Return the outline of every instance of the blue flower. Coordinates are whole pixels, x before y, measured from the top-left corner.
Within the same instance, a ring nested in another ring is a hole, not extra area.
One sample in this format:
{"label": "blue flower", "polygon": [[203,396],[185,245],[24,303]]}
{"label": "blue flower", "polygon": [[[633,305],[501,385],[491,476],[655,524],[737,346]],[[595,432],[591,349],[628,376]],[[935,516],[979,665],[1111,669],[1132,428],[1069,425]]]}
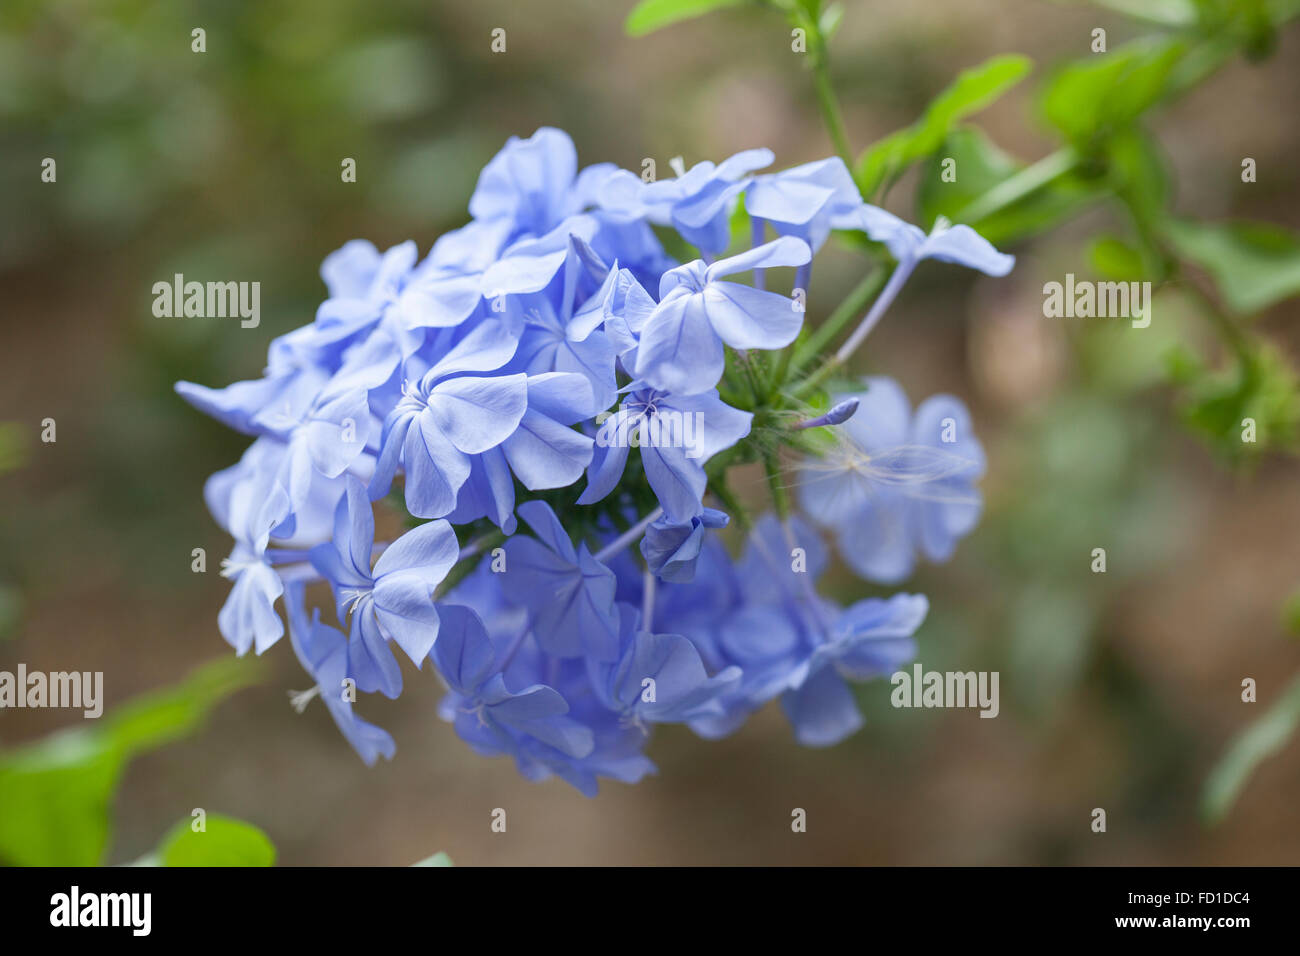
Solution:
{"label": "blue flower", "polygon": [[630,270],[619,268],[616,260],[601,286],[574,315],[567,327],[567,336],[576,341],[584,341],[600,328],[619,357],[635,350],[641,332],[657,304]]}
{"label": "blue flower", "polygon": [[753,416],[724,404],[712,388],[705,393],[684,395],[668,394],[636,381],[625,388],[627,394],[619,410],[601,423],[596,438],[596,451],[589,471],[588,486],[578,500],[579,505],[598,502],[614,490],[623,474],[631,446],[638,447],[647,480],[671,522],[686,522],[700,513],[707,480],[703,464],[720,451],[733,445],[748,433]]}
{"label": "blue flower", "polygon": [[283,594],[283,583],[271,565],[267,552],[272,532],[283,527],[290,514],[289,496],[270,471],[258,471],[255,464],[240,469],[232,483],[209,480],[209,500],[219,521],[234,538],[235,544],[230,556],[222,561],[221,575],[233,582],[232,590],[218,615],[218,626],[222,635],[242,657],[252,646],[259,655],[277,642],[284,633],[283,624],[274,609],[275,602]]}
{"label": "blue flower", "polygon": [[691,517],[688,521],[676,522],[664,516],[649,525],[640,544],[640,550],[650,570],[664,581],[683,583],[691,581],[695,575],[696,565],[706,537],[707,530],[725,527],[729,519],[725,512],[703,507],[701,514]]}
{"label": "blue flower", "polygon": [[602,777],[634,784],[655,771],[655,766],[642,752],[646,737],[636,726],[608,719],[609,711],[604,711],[597,716],[603,718],[593,727],[594,741],[592,752],[582,757],[575,757],[534,737],[521,737],[515,756],[517,768],[526,779],[540,781],[556,776],[573,786],[587,797],[596,797],[598,790],[598,780]]}
{"label": "blue flower", "polygon": [[621,615],[624,634],[622,654],[616,662],[593,665],[594,689],[601,702],[625,721],[643,727],[645,723],[684,722],[722,712],[717,699],[740,681],[741,669],[734,666],[725,668],[713,677],[709,677],[695,645],[681,635],[651,633],[640,628],[639,614],[623,605]]}
{"label": "blue flower", "polygon": [[[290,584],[286,596],[291,644],[298,659],[315,683],[311,697],[318,693],[339,729],[367,765],[373,765],[380,755],[390,760],[396,751],[395,742],[389,733],[357,716],[353,709],[348,683],[350,679],[347,639],[340,631],[321,622],[319,612],[314,610],[311,621],[307,621],[303,584]],[[305,705],[308,695],[300,695],[298,699]]]}
{"label": "blue flower", "polygon": [[[593,689],[589,668],[593,662],[579,658],[558,659],[545,652],[537,642],[525,611],[510,608],[504,593],[516,587],[510,573],[494,573],[481,566],[448,596],[448,602],[473,602],[492,644],[491,665],[482,664],[482,672],[501,675],[503,684],[489,678],[483,688],[524,688],[515,695],[520,697],[540,683],[555,693],[540,694],[536,703],[546,705],[528,713],[552,725],[534,734],[534,725],[491,720],[492,714],[479,706],[486,694],[463,696],[454,689],[439,709],[444,719],[457,722],[457,728],[473,749],[486,755],[510,754],[522,775],[537,782],[556,775],[590,797],[596,794],[600,777],[631,783],[654,771],[654,764],[641,752],[648,737],[641,727],[604,706]],[[441,663],[454,645],[442,645],[451,624],[446,621],[432,656]],[[474,681],[459,679],[461,691]],[[452,665],[439,663],[440,669],[455,670]],[[450,607],[445,602],[441,607],[445,618]],[[473,645],[482,648],[481,638],[474,637]],[[487,650],[478,651],[486,659]]]}
{"label": "blue flower", "polygon": [[[260,501],[284,489],[288,445],[269,437],[262,437],[252,443],[236,465],[211,475],[204,487],[204,499],[219,525],[238,538],[230,519],[230,503],[233,490],[241,484],[250,483],[258,489],[253,496]],[[367,457],[362,457],[354,471],[329,479],[312,469],[308,493],[289,508],[281,521],[273,527],[270,536],[278,549],[303,549],[326,540],[332,532],[336,507],[343,495],[349,475],[365,480]]]}
{"label": "blue flower", "polygon": [[842,364],[852,355],[886,312],[918,264],[927,258],[967,266],[993,276],[1005,276],[1014,265],[1014,257],[1000,252],[968,226],[950,224],[940,217],[929,234],[882,209],[864,203],[857,211],[857,226],[873,239],[884,243],[897,261],[896,267],[868,313],[835,353],[835,358]]}
{"label": "blue flower", "polygon": [[692,718],[689,726],[706,739],[726,736],[765,703],[779,696],[801,744],[819,747],[837,742],[860,728],[862,719],[845,680],[859,681],[889,674],[916,654],[912,635],[923,619],[927,606],[924,596],[897,595],[885,601],[870,598],[843,611],[815,592],[815,581],[827,565],[827,554],[818,535],[796,518],[783,524],[770,514],[758,522],[749,537],[743,558],[733,566],[724,548],[706,545],[702,559],[707,565],[690,585],[665,585],[658,593],[655,615],[661,626],[684,634],[700,651],[703,663],[714,670],[735,665],[741,669],[741,679],[718,698],[721,712]]}
{"label": "blue flower", "polygon": [[521,234],[536,236],[547,233],[566,217],[580,210],[583,196],[574,189],[577,172],[577,153],[571,138],[561,130],[543,126],[526,140],[511,136],[503,149],[483,168],[469,204],[470,215],[477,220],[504,221],[511,225],[509,240]]}
{"label": "blue flower", "polygon": [[459,489],[456,508],[447,518],[454,523],[464,523],[486,516],[509,535],[515,531],[515,478],[531,492],[569,486],[579,478],[592,459],[594,439],[569,426],[591,417],[595,408],[588,378],[575,373],[556,372],[526,377],[527,408],[516,430],[497,447],[473,457],[469,477]]}
{"label": "blue flower", "polygon": [[236,431],[255,436],[272,434],[276,429],[271,422],[299,416],[310,406],[328,379],[328,374],[320,368],[288,365],[272,370],[262,379],[237,382],[220,389],[213,389],[186,381],[176,382],[175,391],[193,407]]}
{"label": "blue flower", "polygon": [[327,331],[336,339],[343,339],[369,328],[378,322],[388,307],[397,300],[416,262],[417,256],[416,244],[409,240],[390,249],[381,256],[370,242],[354,240],[327,257],[322,265],[321,274],[332,294],[317,308],[316,325],[323,333]]}
{"label": "blue flower", "polygon": [[684,239],[705,253],[718,254],[727,247],[729,240],[729,218],[735,203],[751,182],[749,174],[772,163],[775,157],[769,149],[753,149],[739,153],[716,165],[708,161],[700,163],[674,177],[647,183],[626,169],[612,172],[599,183],[597,198],[603,208],[650,220],[657,224],[673,226]]}
{"label": "blue flower", "polygon": [[378,499],[388,492],[399,461],[405,471],[404,495],[409,512],[419,517],[440,518],[455,509],[457,492],[470,475],[471,457],[500,445],[517,429],[527,409],[527,376],[522,373],[489,377],[462,373],[494,371],[511,358],[517,345],[495,324],[485,323],[477,327],[415,385],[406,384],[403,397],[384,422],[381,450],[371,485],[371,496]]}
{"label": "blue flower", "polygon": [[550,506],[541,501],[531,501],[518,506],[518,514],[529,526],[536,537],[514,536],[506,547],[508,586],[505,596],[512,603],[527,608],[535,638],[546,652],[561,658],[588,655],[597,660],[614,660],[619,652],[619,620],[614,598],[616,582],[613,573],[593,556],[584,542],[576,548]]}
{"label": "blue flower", "polygon": [[978,522],[982,502],[975,484],[985,470],[985,457],[964,405],[953,396],[939,395],[927,399],[913,414],[903,390],[889,378],[870,378],[867,391],[855,396],[860,404],[858,412],[835,432],[838,442],[821,458],[806,460],[800,476],[799,499],[802,509],[821,525],[835,531],[840,552],[855,571],[869,580],[893,584],[911,575],[918,550],[932,561],[946,561],[953,553],[957,540],[970,532]]}
{"label": "blue flower", "polygon": [[813,654],[796,674],[796,685],[782,696],[782,708],[795,729],[797,741],[804,746],[831,746],[860,729],[863,720],[846,680],[858,681],[890,674],[915,656],[916,650],[912,637],[926,616],[929,601],[922,595],[898,594],[886,600],[872,598],[859,602],[837,616]]}
{"label": "blue flower", "polygon": [[951,224],[941,218],[937,221],[929,234],[882,209],[864,204],[857,211],[858,225],[871,239],[884,243],[897,262],[910,268],[924,259],[933,259],[972,268],[992,276],[1004,276],[1010,272],[1015,262],[1014,256],[998,252],[990,243],[968,226]]}
{"label": "blue flower", "polygon": [[518,347],[508,369],[535,374],[550,372],[571,372],[587,377],[597,409],[611,406],[617,394],[614,344],[604,336],[569,334],[577,306],[597,290],[610,270],[582,238],[570,234],[562,252],[538,255],[517,255],[501,260],[483,276],[483,285],[494,297],[505,296],[507,308],[520,314],[523,330]]}
{"label": "blue flower", "polygon": [[847,229],[859,225],[859,209],[863,204],[861,196],[843,160],[833,157],[754,178],[745,195],[746,210],[757,224],[770,223],[779,234],[794,236],[808,243],[814,253],[820,249],[833,229]]}
{"label": "blue flower", "polygon": [[323,479],[337,479],[349,471],[369,472],[370,462],[362,463],[372,425],[369,407],[365,393],[359,389],[321,398],[296,421],[274,422],[276,429],[272,434],[284,441],[283,455],[277,469],[277,481],[287,491],[292,514],[297,515],[310,507],[313,497],[318,494]]}
{"label": "blue flower", "polygon": [[374,546],[374,521],[370,502],[360,481],[349,479],[346,494],[337,509],[333,539],[310,550],[311,563],[332,585],[340,623],[351,617],[348,663],[360,689],[369,692],[377,690],[392,698],[401,693],[402,681],[400,669],[388,645],[396,642],[418,668],[439,634],[439,619],[432,593],[460,556],[456,535],[447,521],[431,521],[405,533],[385,549],[371,569]]}
{"label": "blue flower", "polygon": [[802,325],[803,313],[792,300],[781,295],[732,282],[720,281],[720,277],[753,269],[800,265],[809,261],[811,254],[806,242],[788,236],[708,266],[700,259],[665,273],[660,284],[660,301],[641,332],[635,367],[635,376],[662,390],[684,395],[711,390],[722,377],[725,363],[724,343],[738,349],[779,349],[793,342]]}
{"label": "blue flower", "polygon": [[430,656],[454,695],[441,707],[444,716],[450,718],[461,737],[482,755],[520,754],[523,738],[531,738],[567,756],[580,758],[589,755],[594,747],[592,731],[568,716],[569,706],[561,694],[553,688],[536,682],[515,692],[509,689],[498,657],[481,619],[469,608],[445,603],[441,609],[443,624]]}

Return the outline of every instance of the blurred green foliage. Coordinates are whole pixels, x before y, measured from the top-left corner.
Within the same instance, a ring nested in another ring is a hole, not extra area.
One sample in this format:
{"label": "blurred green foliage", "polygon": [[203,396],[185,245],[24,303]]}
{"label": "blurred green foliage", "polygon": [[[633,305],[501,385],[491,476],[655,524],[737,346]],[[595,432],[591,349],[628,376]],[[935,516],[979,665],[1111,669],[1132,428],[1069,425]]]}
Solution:
{"label": "blurred green foliage", "polygon": [[449,867],[453,865],[451,858],[444,852],[439,852],[432,856],[411,865],[419,867]]}
{"label": "blurred green foliage", "polygon": [[[239,220],[251,212],[260,222],[299,221],[307,209],[319,227],[339,216],[373,208],[413,228],[462,215],[483,152],[500,146],[497,136],[478,134],[474,122],[447,122],[459,110],[445,80],[476,53],[435,35],[408,30],[423,6],[415,0],[363,7],[348,0],[282,0],[272,3],[176,3],[169,0],[111,0],[95,3],[16,0],[0,9],[0,172],[4,182],[27,181],[41,156],[56,158],[59,189],[13,190],[7,197],[8,215],[32,228],[0,232],[0,266],[16,264],[64,248],[145,239],[158,248],[194,246],[185,207],[227,221],[229,233],[208,230],[201,244],[239,256],[230,246],[248,237]],[[259,162],[268,155],[301,171],[292,195],[282,189],[282,170]],[[360,174],[347,190],[338,188],[342,158],[355,158]],[[205,52],[192,51],[191,30],[206,30]],[[238,197],[238,208],[224,204],[222,197]]]}
{"label": "blurred green foliage", "polygon": [[1211,274],[1226,305],[1236,313],[1247,315],[1262,311],[1277,303],[1300,293],[1300,240],[1292,231],[1264,223],[1234,223],[1220,224],[1185,222],[1170,219],[1164,223],[1165,235],[1178,255]]}
{"label": "blurred green foliage", "polygon": [[225,867],[270,867],[276,859],[275,847],[263,832],[251,824],[225,816],[212,814],[206,816],[200,829],[196,829],[193,821],[182,820],[165,836],[156,852],[136,863],[139,865],[158,865],[168,867],[189,867],[202,866]]}
{"label": "blurred green foliage", "polygon": [[0,860],[13,865],[38,866],[62,865],[87,866],[103,863],[110,842],[112,802],[126,763],[138,754],[164,746],[197,731],[218,702],[260,679],[261,663],[225,657],[208,664],[176,686],[133,699],[86,726],[69,729],[12,750],[0,752]]}
{"label": "blurred green foliage", "polygon": [[743,5],[757,0],[641,0],[628,16],[626,22],[627,33],[632,36],[641,36],[655,31],[671,24],[693,18],[715,10]]}
{"label": "blurred green foliage", "polygon": [[995,57],[959,75],[950,86],[933,99],[923,115],[915,124],[888,136],[866,149],[858,160],[854,178],[865,196],[874,195],[882,185],[886,188],[904,169],[921,160],[935,155],[959,121],[989,105],[1024,78],[1032,70],[1032,63],[1026,56],[1008,55]]}
{"label": "blurred green foliage", "polygon": [[1207,779],[1202,802],[1202,813],[1208,822],[1215,823],[1221,820],[1229,811],[1257,765],[1265,759],[1281,750],[1293,736],[1300,723],[1300,674],[1294,678],[1264,715],[1244,730],[1229,746],[1222,759]]}

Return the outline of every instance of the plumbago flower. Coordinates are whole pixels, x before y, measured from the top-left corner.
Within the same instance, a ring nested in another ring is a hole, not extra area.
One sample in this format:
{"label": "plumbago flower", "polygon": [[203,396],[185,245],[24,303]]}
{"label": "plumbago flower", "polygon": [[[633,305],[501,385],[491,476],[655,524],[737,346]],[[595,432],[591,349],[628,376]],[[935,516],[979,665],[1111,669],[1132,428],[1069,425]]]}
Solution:
{"label": "plumbago flower", "polygon": [[722,377],[725,367],[724,344],[736,349],[779,349],[793,342],[803,324],[798,304],[783,296],[737,283],[720,281],[720,277],[754,269],[805,264],[812,256],[806,243],[791,237],[786,237],[707,266],[701,259],[665,273],[660,283],[660,301],[641,329],[635,368],[638,377],[656,388],[689,395],[712,389]]}
{"label": "plumbago flower", "polygon": [[386,548],[371,568],[374,545],[374,518],[361,482],[351,478],[337,508],[333,539],[311,548],[310,562],[333,588],[339,620],[351,619],[349,659],[359,690],[380,691],[393,698],[402,692],[402,674],[387,644],[396,642],[418,668],[432,647],[439,630],[439,616],[431,595],[457,560],[459,553],[455,533],[446,521],[431,521],[407,532]]}
{"label": "plumbago flower", "polygon": [[964,405],[954,396],[938,395],[928,398],[913,414],[902,388],[890,378],[867,378],[868,391],[848,398],[858,404],[858,412],[836,432],[834,444],[821,456],[808,458],[802,465],[799,499],[804,512],[832,532],[844,560],[863,578],[891,585],[910,576],[918,550],[932,561],[945,561],[953,555],[957,540],[969,533],[977,524],[983,502],[975,484],[985,471],[985,457]]}
{"label": "plumbago flower", "polygon": [[[446,687],[439,712],[477,754],[510,757],[529,780],[557,777],[591,796],[603,779],[634,783],[655,770],[645,750],[655,724],[681,723],[707,739],[729,734],[766,703],[779,700],[800,744],[831,746],[863,724],[851,685],[887,676],[913,656],[929,602],[916,593],[838,603],[816,591],[830,555],[822,530],[851,569],[870,581],[900,583],[920,556],[942,562],[978,521],[984,457],[964,404],[941,394],[912,407],[889,378],[835,379],[924,258],[1002,276],[1013,262],[967,227],[940,222],[928,233],[862,201],[850,171],[836,158],[769,173],[770,150],[746,150],[721,163],[671,164],[676,175],[653,183],[606,163],[579,169],[575,145],[559,130],[545,129],[510,142],[482,171],[465,226],[438,238],[422,260],[413,241],[382,251],[359,239],[326,256],[321,271],[328,295],[311,322],[270,342],[263,376],[219,389],[182,381],[175,388],[190,404],[254,439],[239,463],[210,477],[204,500],[235,543],[221,574],[233,584],[216,625],[237,653],[264,653],[286,635],[313,684],[292,699],[300,711],[317,697],[365,763],[395,754],[393,737],[356,715],[357,694],[401,695],[405,660]],[[891,279],[837,352],[815,368],[794,348],[804,328],[813,254],[841,230],[863,231],[896,260]],[[754,516],[731,491],[732,467],[761,462],[775,510]],[[661,243],[669,233],[696,253],[676,262]],[[740,530],[733,551],[722,529]]]}

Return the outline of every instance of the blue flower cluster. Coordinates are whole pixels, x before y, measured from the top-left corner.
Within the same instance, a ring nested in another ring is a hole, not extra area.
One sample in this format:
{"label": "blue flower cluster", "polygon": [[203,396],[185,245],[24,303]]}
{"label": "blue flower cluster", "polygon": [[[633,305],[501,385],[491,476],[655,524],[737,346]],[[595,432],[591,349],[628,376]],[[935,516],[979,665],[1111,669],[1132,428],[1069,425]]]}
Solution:
{"label": "blue flower cluster", "polygon": [[[896,383],[876,378],[825,402],[820,417],[782,388],[744,390],[801,334],[811,259],[834,230],[858,230],[887,247],[898,266],[855,337],[865,335],[919,260],[934,257],[1000,276],[1012,262],[967,227],[941,224],[929,235],[862,200],[844,164],[835,158],[769,174],[772,153],[756,149],[652,183],[607,164],[580,169],[571,139],[546,127],[527,140],[513,139],[482,171],[465,226],[441,237],[421,260],[412,241],[382,252],[366,241],[351,241],[325,259],[321,272],[329,293],[311,323],[272,341],[263,378],[214,389],[182,381],[176,389],[190,404],[255,439],[238,464],[209,478],[206,504],[235,542],[221,572],[233,585],[217,622],[237,653],[264,652],[286,634],[315,685],[296,705],[318,696],[365,762],[395,753],[393,737],[354,712],[358,693],[399,696],[405,683],[400,657],[433,670],[447,691],[440,711],[476,753],[511,756],[530,780],[558,776],[590,796],[602,776],[632,783],[655,769],[643,752],[653,723],[684,723],[706,738],[725,736],[770,699],[779,698],[800,742],[818,747],[840,741],[863,722],[847,683],[888,674],[912,657],[927,598],[907,593],[841,607],[815,592],[829,555],[816,526],[830,530],[846,563],[867,579],[896,583],[911,573],[917,554],[943,561],[979,518],[983,453],[959,400],[934,396],[913,412]],[[795,497],[808,522],[784,507],[755,521],[737,511],[717,480],[727,468],[784,447],[801,456]],[[324,581],[332,591],[334,623],[307,605],[307,586]],[[714,532],[733,520],[748,534],[737,558]],[[770,270],[794,268],[791,295],[769,290]],[[745,248],[732,249],[738,206],[748,219]],[[691,247],[699,257],[681,264],[665,250]]]}

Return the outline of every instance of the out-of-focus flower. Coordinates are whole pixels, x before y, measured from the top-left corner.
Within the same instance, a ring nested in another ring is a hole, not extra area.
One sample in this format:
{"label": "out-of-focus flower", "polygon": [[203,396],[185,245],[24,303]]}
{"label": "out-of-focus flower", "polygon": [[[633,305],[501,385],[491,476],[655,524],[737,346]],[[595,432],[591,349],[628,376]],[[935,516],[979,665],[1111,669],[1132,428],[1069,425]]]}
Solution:
{"label": "out-of-focus flower", "polygon": [[964,404],[950,395],[929,397],[913,414],[904,392],[892,379],[879,377],[866,380],[868,390],[852,397],[859,401],[859,411],[835,432],[838,440],[823,456],[806,460],[800,474],[799,495],[800,506],[818,523],[833,531],[842,556],[859,575],[881,583],[897,583],[912,573],[918,551],[932,561],[946,561],[952,554],[957,541],[976,526],[983,502],[975,484],[985,471],[985,457]]}

